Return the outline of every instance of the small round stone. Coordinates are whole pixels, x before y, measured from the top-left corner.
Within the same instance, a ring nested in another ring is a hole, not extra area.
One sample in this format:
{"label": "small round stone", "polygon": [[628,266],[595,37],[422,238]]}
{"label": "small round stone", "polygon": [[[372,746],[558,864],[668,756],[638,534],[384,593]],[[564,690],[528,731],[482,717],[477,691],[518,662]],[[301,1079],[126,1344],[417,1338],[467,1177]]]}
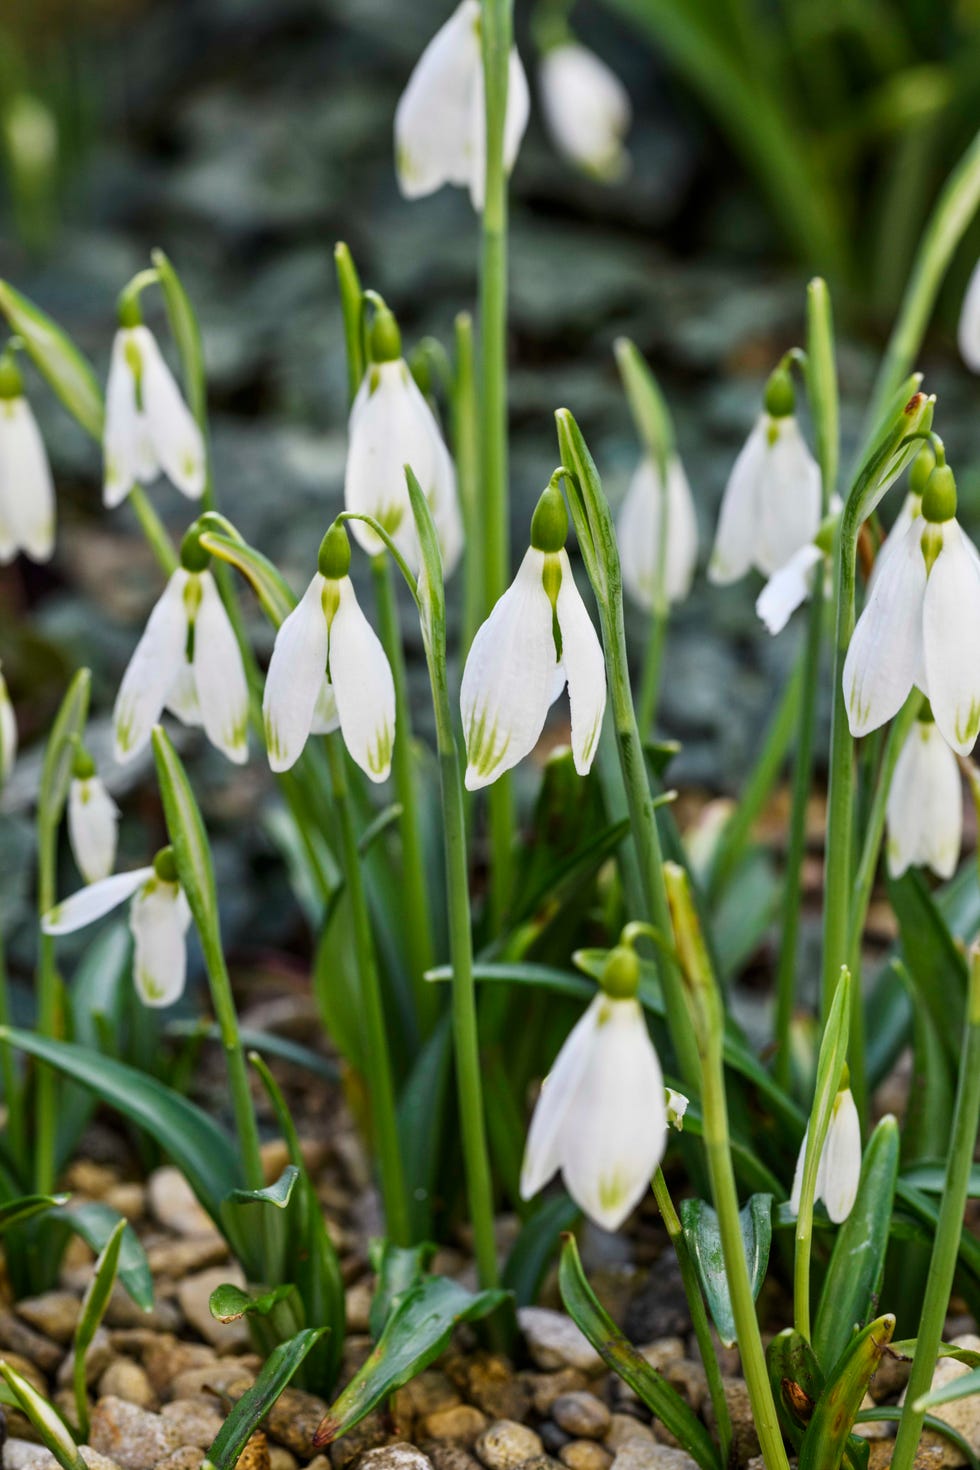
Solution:
{"label": "small round stone", "polygon": [[426,1435],[432,1439],[440,1441],[450,1440],[466,1445],[470,1444],[479,1437],[487,1427],[487,1417],[478,1409],[471,1405],[461,1404],[444,1408],[430,1414],[424,1421],[423,1428]]}
{"label": "small round stone", "polygon": [[514,1420],[498,1420],[489,1427],[476,1443],[476,1453],[489,1470],[514,1470],[533,1457],[543,1455],[543,1444],[538,1434]]}
{"label": "small round stone", "polygon": [[559,1451],[559,1457],[568,1470],[608,1470],[613,1460],[613,1454],[593,1440],[579,1439],[570,1442]]}
{"label": "small round stone", "polygon": [[571,1392],[559,1396],[552,1405],[552,1417],[563,1430],[577,1438],[594,1440],[603,1438],[610,1428],[611,1418],[609,1409],[599,1398],[588,1392]]}

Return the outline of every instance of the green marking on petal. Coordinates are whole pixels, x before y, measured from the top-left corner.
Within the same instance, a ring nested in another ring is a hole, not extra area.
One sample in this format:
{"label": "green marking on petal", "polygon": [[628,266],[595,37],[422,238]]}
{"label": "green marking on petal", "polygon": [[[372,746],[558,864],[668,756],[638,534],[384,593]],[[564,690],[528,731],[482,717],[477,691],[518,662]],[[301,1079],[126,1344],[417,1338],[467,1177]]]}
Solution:
{"label": "green marking on petal", "polygon": [[606,1174],[600,1177],[598,1190],[599,1202],[604,1210],[616,1210],[620,1207],[627,1192],[627,1182],[621,1170],[617,1169],[610,1174]]}
{"label": "green marking on petal", "polygon": [[961,744],[972,743],[980,730],[980,702],[973,699],[965,716],[958,711],[954,727],[957,743]]}
{"label": "green marking on petal", "polygon": [[510,733],[501,736],[496,720],[488,729],[488,715],[485,707],[478,716],[471,719],[466,732],[466,744],[468,760],[471,767],[481,777],[490,776],[500,765],[503,760],[510,743]]}
{"label": "green marking on petal", "polygon": [[386,723],[378,732],[374,746],[369,748],[367,754],[368,767],[371,773],[379,777],[385,773],[390,766],[393,744],[393,732],[391,726]]}

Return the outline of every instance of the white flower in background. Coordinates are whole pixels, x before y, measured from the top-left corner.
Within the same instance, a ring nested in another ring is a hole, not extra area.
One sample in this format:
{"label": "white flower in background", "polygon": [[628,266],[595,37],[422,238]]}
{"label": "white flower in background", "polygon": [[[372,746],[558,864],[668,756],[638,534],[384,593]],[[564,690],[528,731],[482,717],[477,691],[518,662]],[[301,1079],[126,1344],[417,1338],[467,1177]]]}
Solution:
{"label": "white flower in background", "polygon": [[794,395],[788,372],[778,367],[770,378],[765,397],[765,407],[733,467],[725,489],[708,575],[712,583],[726,584],[739,579],[753,566],[768,577],[785,565],[797,550],[816,539],[821,517],[821,486],[819,469],[804,440],[793,413]]}
{"label": "white flower in background", "polygon": [[521,1173],[520,1194],[526,1200],[542,1189],[559,1169],[569,1194],[592,1220],[609,1231],[621,1226],[648,1188],[666,1148],[668,1113],[663,1077],[641,1007],[635,998],[638,970],[635,953],[622,944],[610,951],[600,991],[569,1035],[542,1087],[530,1126]]}
{"label": "white flower in background", "polygon": [[[633,476],[617,521],[617,532],[624,587],[639,605],[650,611],[654,609],[661,559],[661,527],[664,515],[664,492],[660,472],[653,459],[647,456],[642,459]],[[666,599],[670,603],[681,601],[688,595],[696,566],[698,543],[697,520],[690,488],[680,459],[673,454],[667,464],[666,551],[663,561]]]}
{"label": "white flower in background", "polygon": [[104,435],[104,504],[110,508],[118,506],[137,483],[147,483],[163,472],[181,493],[195,500],[203,494],[205,483],[205,448],[202,435],[150,330],[141,324],[122,325],[115,335],[107,387]]}
{"label": "white flower in background", "polygon": [[12,353],[8,350],[0,359],[0,563],[9,563],[20,551],[36,562],[45,562],[52,556],[55,534],[55,497],[50,465],[34,415],[23,393],[22,379]]}
{"label": "white flower in background", "polygon": [[[462,522],[453,462],[433,413],[401,354],[400,335],[392,314],[382,310],[376,317],[371,334],[371,362],[353,404],[349,422],[349,445],[345,479],[345,509],[371,516],[381,524],[413,571],[419,571],[419,544],[406,481],[405,466],[411,467],[429,503],[439,538],[445,576],[449,576],[459,560],[463,542]],[[372,556],[386,549],[383,540],[365,523],[353,520],[350,527],[358,543]]]}
{"label": "white flower in background", "polygon": [[185,725],[202,726],[209,740],[232,761],[241,765],[247,758],[248,686],[238,643],[203,553],[192,529],[181,548],[183,565],[173,573],[152,612],[123,677],[113,712],[116,758],[121,761],[131,759],[147,744],[164,708],[171,710]]}
{"label": "white flower in background", "polygon": [[539,739],[549,709],[567,684],[571,715],[571,744],[576,771],[586,775],[594,758],[607,697],[602,648],[574,579],[564,544],[568,518],[561,492],[553,484],[542,496],[532,519],[531,544],[513,581],[476,634],[466,660],[461,687],[461,713],[468,760],[464,784],[472,791],[491,783],[529,754]]}
{"label": "white flower in background", "polygon": [[18,735],[15,715],[4,676],[0,671],[0,789],[4,785],[12,770],[16,757]]}
{"label": "white flower in background", "polygon": [[[478,0],[463,0],[422,53],[397,106],[394,125],[396,169],[400,190],[409,200],[428,195],[447,183],[468,188],[474,209],[482,211],[485,193],[485,100],[481,37],[481,8]],[[515,47],[510,55],[503,150],[504,166],[509,173],[513,166],[529,119],[530,101],[527,80]]]}
{"label": "white flower in background", "polygon": [[555,144],[575,165],[603,180],[612,181],[622,178],[629,170],[630,158],[623,145],[631,120],[632,110],[629,95],[619,78],[594,52],[572,40],[566,40],[544,51],[539,68],[539,84],[544,117]]}
{"label": "white flower in background", "polygon": [[689,1106],[689,1099],[684,1095],[667,1086],[665,1090],[668,1125],[679,1131],[683,1131],[683,1121]]}
{"label": "white flower in background", "polygon": [[119,809],[97,774],[94,763],[86,751],[79,749],[75,758],[68,798],[68,826],[70,846],[77,866],[85,882],[91,884],[109,876],[115,865],[118,831]]}
{"label": "white flower in background", "polygon": [[953,876],[960,854],[963,823],[962,785],[957,760],[927,711],[917,719],[896,761],[887,803],[887,832],[886,855],[890,875],[897,879],[911,866],[927,866],[945,880]]}
{"label": "white flower in background", "polygon": [[56,937],[85,927],[132,898],[129,921],[134,940],[134,984],[143,1003],[153,1007],[169,1006],[182,995],[186,977],[186,934],[191,918],[187,900],[179,884],[171,849],[162,849],[151,866],[106,877],[79,890],[42,917],[42,932]]}
{"label": "white flower in background", "polygon": [[958,344],[961,355],[968,368],[975,373],[980,373],[980,262],[978,262],[971,275],[962,304],[958,327]]}
{"label": "white flower in background", "polygon": [[922,500],[922,514],[911,521],[878,575],[850,642],[843,671],[843,688],[851,733],[858,738],[879,727],[897,713],[915,685],[930,700],[935,722],[948,744],[961,755],[970,754],[980,726],[980,558],[955,518],[956,496],[952,471],[943,464],[932,472]]}
{"label": "white flower in background", "polygon": [[[822,1200],[833,1223],[842,1223],[850,1213],[856,1197],[861,1167],[861,1132],[856,1106],[849,1086],[845,1086],[836,1094],[829,1126],[818,1166],[814,1201]],[[797,1162],[790,1200],[790,1209],[794,1215],[798,1215],[801,1198],[804,1164],[808,1138],[807,1129]]]}
{"label": "white flower in background", "polygon": [[300,756],[310,733],[327,733],[339,727],[350,756],[373,782],[381,782],[389,775],[395,731],[395,694],[392,674],[386,653],[361,609],[349,576],[350,546],[344,526],[336,524],[324,536],[318,559],[318,569],[301,601],[279,628],[268,671],[262,707],[270,765],[275,772],[289,769]]}

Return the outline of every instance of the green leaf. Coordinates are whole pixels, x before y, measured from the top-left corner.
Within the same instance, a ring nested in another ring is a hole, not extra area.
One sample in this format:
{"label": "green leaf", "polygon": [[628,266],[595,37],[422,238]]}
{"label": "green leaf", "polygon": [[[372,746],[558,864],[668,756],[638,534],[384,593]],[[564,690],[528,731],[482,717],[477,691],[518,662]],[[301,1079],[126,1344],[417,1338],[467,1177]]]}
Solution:
{"label": "green leaf", "polygon": [[208,528],[201,536],[201,545],[214,556],[237,569],[249,581],[270,621],[278,628],[296,605],[296,598],[278,570],[267,558],[250,546],[236,534],[229,534],[234,528],[219,531],[218,526],[229,526],[222,518],[205,515],[201,522]]}
{"label": "green leaf", "polygon": [[581,1217],[581,1210],[567,1194],[561,1193],[541,1203],[524,1223],[510,1251],[502,1276],[502,1286],[512,1291],[518,1306],[531,1305],[536,1301],[547,1268],[559,1247],[562,1234],[570,1230]]}
{"label": "green leaf", "polygon": [[196,314],[179,277],[170,260],[162,250],[154,249],[151,256],[162,289],[171,330],[177,346],[182,366],[187,402],[199,426],[204,429],[206,420],[206,379],[201,334]]}
{"label": "green leaf", "polygon": [[766,1363],[774,1398],[783,1432],[797,1452],[824,1385],[824,1377],[812,1348],[804,1335],[789,1327],[776,1335],[766,1348]]}
{"label": "green leaf", "polygon": [[398,1247],[385,1240],[381,1245],[380,1259],[372,1262],[379,1279],[371,1302],[369,1328],[372,1338],[377,1342],[382,1335],[389,1318],[409,1290],[425,1277],[427,1267],[435,1252],[436,1246],[429,1241],[408,1247]]}
{"label": "green leaf", "polygon": [[[936,1359],[949,1358],[954,1359],[971,1368],[980,1368],[980,1352],[971,1349],[940,1343]],[[892,1352],[900,1356],[910,1358],[914,1357],[917,1346],[917,1339],[907,1339],[891,1342]]]}
{"label": "green leaf", "polygon": [[[250,1278],[276,1286],[288,1278],[290,1257],[297,1252],[291,1250],[291,1222],[287,1217],[288,1207],[301,1171],[291,1163],[273,1184],[259,1189],[236,1189],[221,1203],[221,1218],[223,1231],[229,1240],[236,1243],[238,1254]],[[294,1241],[296,1251],[305,1250],[304,1242]]]}
{"label": "green leaf", "polygon": [[335,248],[334,257],[343,318],[348,374],[349,399],[352,403],[364,377],[364,346],[362,336],[362,293],[360,280],[349,247],[344,243],[339,241]]}
{"label": "green leaf", "polygon": [[232,1408],[221,1429],[210,1447],[202,1468],[212,1466],[216,1470],[233,1470],[246,1444],[316,1344],[328,1330],[325,1326],[305,1329],[277,1347],[270,1353],[251,1388],[247,1390]]}
{"label": "green leaf", "polygon": [[[923,1427],[947,1439],[961,1455],[961,1462],[972,1470],[980,1470],[980,1461],[968,1440],[948,1423],[939,1417],[925,1414]],[[904,1411],[896,1405],[878,1405],[873,1408],[860,1411],[857,1416],[856,1423],[899,1422]]]}
{"label": "green leaf", "polygon": [[42,375],[67,409],[94,439],[101,442],[104,412],[102,393],[91,365],[61,328],[35,305],[7,282],[0,280],[0,307],[12,330],[22,338],[29,354]]}
{"label": "green leaf", "polygon": [[50,830],[56,828],[60,821],[68,795],[75,752],[75,743],[84,733],[90,695],[91,675],[88,669],[82,668],[75,674],[59,708],[46,745],[42,767],[38,804],[38,823]]}
{"label": "green leaf", "polygon": [[894,1333],[895,1316],[885,1315],[872,1322],[856,1335],[826,1382],[803,1438],[799,1459],[799,1470],[833,1470],[841,1463],[850,1433],[871,1379]]}
{"label": "green leaf", "polygon": [[[967,982],[967,967],[962,951],[958,948],[920,871],[910,868],[900,879],[888,882],[889,898],[898,919],[904,956],[908,971],[914,981],[918,1003],[926,1007],[949,1058],[954,1065],[959,1054],[959,1021],[965,1002]],[[944,976],[943,986],[936,984],[936,975]]]}
{"label": "green leaf", "polygon": [[615,356],[637,433],[643,444],[646,453],[663,471],[667,461],[674,451],[675,439],[673,424],[668,406],[653,373],[631,339],[620,337],[615,343]]}
{"label": "green leaf", "polygon": [[36,1215],[59,1207],[65,1204],[70,1196],[66,1194],[58,1195],[30,1195],[17,1198],[0,1205],[0,1236],[12,1227],[22,1223]]}
{"label": "green leaf", "polygon": [[846,1348],[856,1326],[866,1321],[880,1292],[897,1179],[900,1139],[898,1123],[889,1115],[879,1122],[865,1150],[854,1208],[838,1230],[823,1287],[813,1332],[813,1347],[826,1372],[830,1372]]}
{"label": "green leaf", "polygon": [[430,1365],[446,1349],[456,1324],[486,1317],[510,1298],[506,1291],[488,1290],[474,1295],[453,1280],[429,1276],[418,1281],[405,1293],[390,1315],[376,1347],[332,1406],[314,1435],[314,1444],[319,1450],[332,1443],[359,1423],[378,1403]]}
{"label": "green leaf", "polygon": [[939,1388],[932,1389],[915,1401],[912,1407],[914,1412],[921,1412],[980,1393],[980,1366],[967,1373],[959,1376]]}
{"label": "green leaf", "polygon": [[158,725],[152,735],[153,750],[168,832],[174,852],[179,881],[188,901],[209,969],[222,970],[224,966],[217,895],[209,843],[200,810],[182,762],[166,732]]}
{"label": "green leaf", "polygon": [[235,1189],[229,1197],[235,1204],[269,1203],[280,1209],[284,1209],[289,1203],[295,1183],[300,1176],[300,1170],[292,1164],[286,1166],[278,1179],[273,1183],[263,1188],[254,1190],[242,1189]]}
{"label": "green leaf", "polygon": [[[712,1206],[700,1199],[688,1199],[681,1202],[680,1215],[686,1240],[719,1335],[726,1347],[735,1346],[737,1334],[724,1263],[721,1235],[717,1214]],[[768,1194],[753,1194],[740,1211],[739,1220],[753,1297],[757,1297],[766,1273],[771,1242],[773,1197]]]}
{"label": "green leaf", "polygon": [[574,1239],[571,1235],[565,1235],[559,1266],[559,1287],[564,1305],[572,1319],[610,1368],[617,1373],[651,1411],[675,1436],[703,1470],[720,1470],[720,1457],[706,1429],[677,1391],[656,1371],[628,1341],[602,1307],[585,1278]]}
{"label": "green leaf", "polygon": [[[253,1028],[241,1027],[239,1033],[242,1044],[247,1050],[285,1060],[327,1081],[334,1083],[340,1081],[340,1071],[337,1065],[328,1058],[288,1037]],[[209,1025],[193,1020],[168,1022],[166,1029],[167,1035],[181,1038],[202,1036],[213,1041],[221,1041],[220,1029],[215,1022]]]}
{"label": "green leaf", "polygon": [[119,1279],[136,1305],[145,1312],[151,1311],[154,1304],[154,1290],[152,1276],[144,1248],[132,1227],[122,1220],[118,1212],[107,1205],[97,1201],[74,1203],[58,1210],[57,1216],[82,1238],[97,1255],[106,1250],[120,1224],[124,1225],[116,1255]]}
{"label": "green leaf", "polygon": [[124,1234],[128,1227],[125,1219],[119,1218],[95,1263],[94,1272],[84,1295],[74,1338],[73,1384],[79,1436],[85,1442],[89,1436],[89,1420],[86,1366],[86,1355],[104,1315],[116,1280]]}
{"label": "green leaf", "polygon": [[31,1385],[4,1361],[0,1358],[0,1375],[11,1392],[17,1405],[24,1413],[36,1430],[45,1446],[55,1457],[64,1470],[86,1470],[85,1463],[72,1436],[56,1411]]}
{"label": "green leaf", "polygon": [[253,1295],[232,1283],[223,1283],[212,1291],[209,1301],[210,1314],[219,1322],[228,1323],[250,1316],[267,1316],[296,1289],[292,1283],[285,1283],[258,1295]]}

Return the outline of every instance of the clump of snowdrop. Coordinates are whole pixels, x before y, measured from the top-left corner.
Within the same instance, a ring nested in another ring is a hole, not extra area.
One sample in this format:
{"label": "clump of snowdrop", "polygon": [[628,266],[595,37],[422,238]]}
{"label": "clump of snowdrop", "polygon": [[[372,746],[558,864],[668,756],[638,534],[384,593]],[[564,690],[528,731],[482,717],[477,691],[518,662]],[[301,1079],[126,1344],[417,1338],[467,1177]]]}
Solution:
{"label": "clump of snowdrop", "polygon": [[[819,1161],[814,1199],[823,1202],[832,1221],[838,1224],[847,1219],[855,1203],[861,1168],[861,1140],[860,1123],[855,1102],[846,1076],[834,1099],[830,1122]],[[796,1166],[790,1200],[790,1210],[795,1216],[799,1213],[808,1136],[808,1129],[802,1143]]]}
{"label": "clump of snowdrop", "polygon": [[52,556],[55,537],[55,497],[50,465],[34,415],[24,394],[22,378],[13,353],[9,348],[0,358],[0,563],[8,563],[21,551],[35,562],[45,562]]}
{"label": "clump of snowdrop", "polygon": [[980,558],[956,519],[957,500],[954,475],[937,448],[938,463],[929,476],[921,502],[921,514],[911,520],[881,568],[849,645],[843,672],[843,686],[851,734],[860,737],[894,717],[915,686],[930,700],[936,724],[948,744],[959,754],[969,755],[980,729],[980,662],[975,654],[980,643]]}
{"label": "clump of snowdrop", "polygon": [[567,33],[554,44],[545,47],[539,66],[539,88],[544,117],[555,145],[574,165],[604,181],[614,181],[626,176],[630,167],[630,157],[623,144],[633,115],[630,98],[620,79],[602,59]]}
{"label": "clump of snowdrop", "polygon": [[[668,1121],[667,1097],[660,1066],[637,995],[640,965],[634,948],[622,942],[610,951],[601,978],[601,989],[566,1040],[542,1087],[529,1130],[521,1174],[521,1196],[527,1199],[538,1193],[559,1170],[570,1195],[593,1221],[609,1231],[620,1227],[645,1193],[666,1149]],[[673,1117],[681,1119],[687,1101],[674,1093]]]}
{"label": "clump of snowdrop", "polygon": [[74,760],[68,798],[68,828],[70,845],[75,862],[85,882],[90,884],[108,877],[114,868],[118,834],[119,809],[99,777],[92,756],[79,745]]}
{"label": "clump of snowdrop", "polygon": [[980,262],[978,262],[971,275],[963,301],[958,326],[958,342],[960,353],[967,367],[974,373],[980,373]]}
{"label": "clump of snowdrop", "polygon": [[192,916],[178,879],[172,848],[165,848],[158,852],[152,865],[91,882],[43,916],[41,928],[46,935],[61,936],[87,926],[131,899],[129,922],[134,941],[134,984],[142,1002],[151,1008],[173,1004],[184,991],[186,976],[186,934]]}
{"label": "clump of snowdrop", "polygon": [[105,425],[103,439],[104,471],[103,503],[110,508],[117,507],[137,484],[151,482],[162,472],[185,496],[195,500],[203,494],[206,478],[206,456],[202,433],[188,407],[151,331],[143,324],[136,292],[128,290],[121,299],[119,313],[120,324],[115,337],[106,392]]}
{"label": "clump of snowdrop", "polygon": [[548,711],[567,684],[571,715],[571,744],[576,771],[587,774],[595,754],[606,701],[605,669],[601,645],[575,582],[565,547],[569,517],[555,478],[542,495],[532,518],[529,548],[512,583],[477,632],[467,658],[461,685],[461,711],[468,761],[464,783],[470,791],[488,785],[530,753],[540,737]]}
{"label": "clump of snowdrop", "polygon": [[734,465],[724,492],[708,576],[716,584],[732,583],[754,567],[768,577],[785,566],[796,551],[814,541],[821,522],[821,488],[819,468],[805,442],[795,416],[795,396],[789,371],[782,365],[772,373],[765,392],[764,409]]}
{"label": "clump of snowdrop", "polygon": [[957,759],[934,722],[931,710],[926,703],[898,755],[888,796],[886,853],[889,873],[897,879],[911,866],[927,866],[941,878],[952,878],[960,855],[963,824],[962,787]]}
{"label": "clump of snowdrop", "polygon": [[349,754],[371,780],[380,783],[389,775],[395,731],[395,693],[392,673],[385,651],[360,607],[349,575],[350,543],[343,525],[335,522],[322,540],[318,558],[318,569],[298,605],[279,627],[267,676],[263,704],[263,714],[269,761],[274,771],[288,770],[298,759],[311,733],[328,733],[339,727]]}
{"label": "clump of snowdrop", "polygon": [[[655,460],[649,454],[642,459],[634,474],[619,514],[616,527],[624,588],[638,604],[649,611],[655,609],[662,576],[664,598],[668,604],[682,601],[689,593],[697,561],[698,547],[697,519],[690,487],[680,459],[676,453],[670,453],[666,466],[666,492],[663,477]],[[666,546],[662,543],[664,525],[666,529]]]}
{"label": "clump of snowdrop", "polygon": [[[396,108],[394,127],[396,168],[400,190],[409,200],[428,195],[448,183],[468,189],[474,209],[482,211],[485,195],[485,96],[481,36],[481,11],[479,0],[463,0],[422,52]],[[527,78],[515,47],[510,55],[503,149],[504,167],[512,170],[528,123],[530,99]]]}
{"label": "clump of snowdrop", "polygon": [[18,738],[16,719],[5,678],[0,671],[0,790],[10,776],[16,757]]}
{"label": "clump of snowdrop", "polygon": [[181,566],[174,571],[153,610],[124,675],[115,704],[113,718],[116,758],[122,762],[134,758],[146,745],[165,707],[187,725],[202,726],[210,742],[236,764],[247,759],[248,687],[239,646],[209,566],[210,559],[192,525],[181,545]]}
{"label": "clump of snowdrop", "polygon": [[[419,570],[419,544],[405,477],[405,465],[411,467],[428,500],[439,537],[445,575],[449,576],[459,560],[464,540],[454,465],[439,427],[402,354],[401,336],[393,314],[383,307],[377,311],[369,336],[370,363],[352,406],[349,421],[349,445],[345,479],[345,509],[375,518],[414,571]],[[353,521],[352,531],[359,544],[372,555],[385,551],[385,543],[375,530],[361,521]]]}

